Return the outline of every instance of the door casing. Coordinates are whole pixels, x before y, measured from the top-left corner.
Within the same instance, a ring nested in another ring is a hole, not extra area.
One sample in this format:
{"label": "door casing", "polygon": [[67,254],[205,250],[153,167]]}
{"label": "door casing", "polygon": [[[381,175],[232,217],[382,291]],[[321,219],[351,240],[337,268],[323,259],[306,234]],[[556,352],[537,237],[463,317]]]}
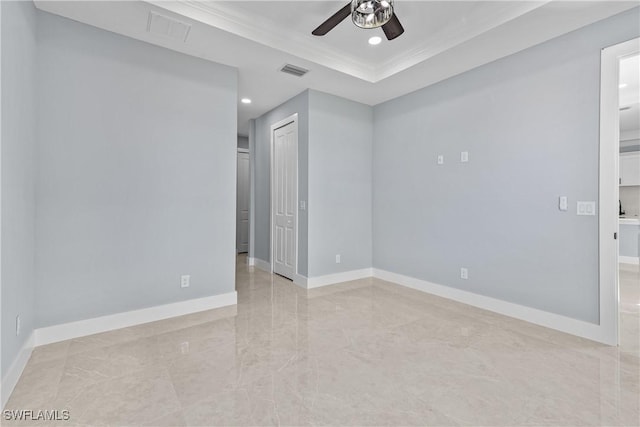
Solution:
{"label": "door casing", "polygon": [[640,37],[603,49],[601,53],[600,123],[599,182],[599,273],[600,341],[614,346],[619,344],[619,298],[618,275],[618,240],[614,238],[614,233],[619,233],[618,203],[619,193],[618,183],[619,157],[619,65],[622,58],[640,53]]}

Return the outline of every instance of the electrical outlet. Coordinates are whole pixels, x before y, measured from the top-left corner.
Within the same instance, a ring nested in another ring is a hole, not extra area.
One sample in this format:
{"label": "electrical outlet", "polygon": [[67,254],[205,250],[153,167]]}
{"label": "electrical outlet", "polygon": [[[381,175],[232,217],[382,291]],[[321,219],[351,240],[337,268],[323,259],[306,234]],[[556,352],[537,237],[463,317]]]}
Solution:
{"label": "electrical outlet", "polygon": [[16,336],[18,336],[20,335],[21,327],[21,322],[20,315],[16,316]]}
{"label": "electrical outlet", "polygon": [[190,286],[190,275],[182,275],[181,278],[181,288],[185,288]]}
{"label": "electrical outlet", "polygon": [[339,254],[337,254],[335,258],[337,264],[340,264],[341,262],[341,255]]}
{"label": "electrical outlet", "polygon": [[460,278],[465,280],[468,279],[468,269],[463,267],[463,268],[460,269]]}
{"label": "electrical outlet", "polygon": [[469,161],[469,153],[466,151],[462,151],[461,154],[460,160],[463,164],[464,163]]}
{"label": "electrical outlet", "polygon": [[437,158],[437,164],[439,165],[443,165],[444,163],[444,156],[442,155],[438,155]]}
{"label": "electrical outlet", "polygon": [[187,340],[186,342],[182,342],[180,346],[181,352],[184,356],[185,355],[189,353],[189,347],[190,349],[189,343]]}

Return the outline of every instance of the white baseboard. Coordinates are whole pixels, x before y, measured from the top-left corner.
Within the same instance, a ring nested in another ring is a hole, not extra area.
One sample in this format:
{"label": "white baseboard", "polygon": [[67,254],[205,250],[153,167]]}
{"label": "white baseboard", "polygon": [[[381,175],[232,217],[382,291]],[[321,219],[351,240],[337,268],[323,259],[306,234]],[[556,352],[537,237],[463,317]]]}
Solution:
{"label": "white baseboard", "polygon": [[255,264],[255,258],[248,256],[247,257],[247,265],[250,266],[254,266]]}
{"label": "white baseboard", "polygon": [[22,347],[16,358],[10,367],[7,373],[0,384],[0,399],[2,408],[3,410],[20,377],[30,357],[35,344],[35,334],[33,331]]}
{"label": "white baseboard", "polygon": [[308,281],[307,277],[301,275],[296,273],[293,279],[294,284],[295,284],[303,288],[307,288],[307,285]]}
{"label": "white baseboard", "polygon": [[258,258],[252,258],[253,265],[257,268],[261,270],[266,272],[271,273],[271,265],[269,262],[262,260]]}
{"label": "white baseboard", "polygon": [[151,322],[193,313],[237,304],[237,292],[228,293],[195,299],[110,315],[46,327],[35,330],[35,345],[38,346],[80,337]]}
{"label": "white baseboard", "polygon": [[640,257],[639,257],[619,256],[618,259],[619,263],[631,264],[636,265],[640,265]]}
{"label": "white baseboard", "polygon": [[608,343],[606,333],[600,325],[595,324],[532,308],[446,286],[441,285],[399,274],[378,269],[373,269],[373,275],[377,278],[428,293],[487,310],[542,326],[603,343]]}
{"label": "white baseboard", "polygon": [[309,289],[355,280],[372,277],[373,273],[373,268],[364,268],[366,269],[354,270],[332,274],[307,278],[303,286]]}

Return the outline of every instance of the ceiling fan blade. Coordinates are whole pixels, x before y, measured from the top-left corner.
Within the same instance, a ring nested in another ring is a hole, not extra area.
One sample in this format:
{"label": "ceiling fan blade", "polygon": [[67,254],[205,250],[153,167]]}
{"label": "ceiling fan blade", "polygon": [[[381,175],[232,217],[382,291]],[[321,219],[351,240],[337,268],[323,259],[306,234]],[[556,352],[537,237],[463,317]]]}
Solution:
{"label": "ceiling fan blade", "polygon": [[312,34],[318,36],[322,36],[326,34],[351,14],[351,2],[345,6],[329,18],[314,30],[313,30]]}
{"label": "ceiling fan blade", "polygon": [[394,12],[390,20],[385,24],[382,27],[386,37],[388,40],[392,40],[396,38],[401,35],[404,31],[404,29],[397,17],[396,13]]}

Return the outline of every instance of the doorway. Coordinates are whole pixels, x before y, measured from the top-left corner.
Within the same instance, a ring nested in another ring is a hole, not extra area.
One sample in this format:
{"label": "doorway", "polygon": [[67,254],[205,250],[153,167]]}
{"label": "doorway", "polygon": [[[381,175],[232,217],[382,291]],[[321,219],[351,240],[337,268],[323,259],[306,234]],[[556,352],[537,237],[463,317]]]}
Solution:
{"label": "doorway", "polygon": [[298,176],[298,161],[297,157],[298,141],[297,113],[271,126],[271,268],[273,272],[294,281],[297,273],[297,239],[298,229],[297,206]]}
{"label": "doorway", "polygon": [[[623,176],[626,165],[636,166],[640,168],[640,164],[634,165],[620,154],[621,129],[626,125],[621,121],[624,111],[634,103],[626,98],[627,91],[622,90],[637,82],[625,81],[621,73],[623,65],[632,58],[640,54],[640,38],[603,49],[601,56],[600,152],[599,191],[599,241],[600,325],[603,341],[611,345],[627,346],[625,335],[637,336],[638,331],[626,331],[628,304],[621,299],[633,298],[633,289],[627,289],[627,274],[620,275],[621,233],[625,231],[621,227],[623,207],[620,192]],[[637,323],[639,306],[635,304],[635,318]],[[636,240],[636,251],[640,246],[640,241]],[[639,91],[636,87],[635,94]]]}
{"label": "doorway", "polygon": [[618,285],[619,289],[619,345],[621,351],[640,355],[640,344],[637,339],[640,332],[640,190],[640,52],[620,59],[619,84],[619,129],[620,133],[619,174],[619,259]]}
{"label": "doorway", "polygon": [[238,254],[243,253],[247,253],[249,248],[249,215],[250,193],[250,168],[249,151],[246,149],[238,148],[237,157],[237,189],[236,228],[236,249]]}

